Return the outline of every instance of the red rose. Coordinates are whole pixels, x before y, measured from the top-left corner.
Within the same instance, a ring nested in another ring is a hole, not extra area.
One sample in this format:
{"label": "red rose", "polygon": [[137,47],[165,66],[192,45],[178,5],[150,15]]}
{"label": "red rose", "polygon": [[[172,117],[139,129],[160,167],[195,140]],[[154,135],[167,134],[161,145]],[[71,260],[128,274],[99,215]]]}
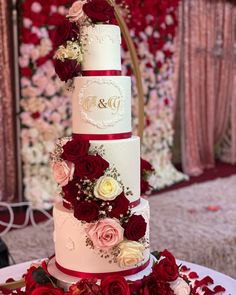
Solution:
{"label": "red rose", "polygon": [[144,170],[147,171],[154,171],[154,169],[151,164],[147,161],[141,158],[141,169],[142,173]]}
{"label": "red rose", "polygon": [[41,57],[36,60],[36,63],[37,67],[38,67],[45,63],[50,59],[48,54],[47,56],[46,54],[46,56]]}
{"label": "red rose", "polygon": [[99,207],[96,202],[81,201],[77,201],[74,207],[74,216],[79,220],[89,222],[96,220],[97,220],[99,213]]}
{"label": "red rose", "polygon": [[75,172],[78,177],[82,179],[85,178],[87,178],[91,180],[97,179],[104,174],[105,170],[109,167],[109,163],[99,155],[88,155],[80,159],[79,163],[76,166]]}
{"label": "red rose", "polygon": [[1,287],[0,288],[0,294],[7,295],[11,295],[12,293],[12,291],[8,289]]}
{"label": "red rose", "polygon": [[25,67],[26,68],[21,68],[21,75],[24,77],[31,77],[32,75],[32,69],[31,68],[27,68]]}
{"label": "red rose", "polygon": [[153,268],[153,272],[157,279],[160,281],[168,282],[176,280],[178,278],[179,274],[178,266],[177,265],[174,257],[171,253],[166,250],[161,253],[160,252],[160,257],[165,257],[159,261],[160,262],[154,264]]}
{"label": "red rose", "polygon": [[146,194],[150,189],[151,187],[148,182],[149,181],[144,180],[141,176],[141,195],[142,195]]}
{"label": "red rose", "polygon": [[57,47],[61,45],[67,41],[67,40],[78,39],[79,31],[79,30],[75,23],[70,22],[69,20],[64,17],[62,22],[61,23],[58,27],[55,36],[54,41],[54,45]]}
{"label": "red rose", "polygon": [[48,20],[48,25],[53,26],[54,26],[58,27],[65,19],[63,15],[56,12],[52,14],[51,14],[50,18]]}
{"label": "red rose", "polygon": [[104,295],[129,295],[130,293],[129,287],[124,277],[122,277],[118,275],[111,275],[109,276],[108,276],[104,279],[102,279],[101,284],[101,288]]}
{"label": "red rose", "polygon": [[40,39],[39,38],[36,34],[31,32],[28,28],[23,28],[21,33],[22,35],[22,42],[24,43],[38,45],[40,43]]}
{"label": "red rose", "polygon": [[[34,25],[37,27],[46,24],[46,19],[49,14],[50,10],[50,3],[45,2],[45,0],[36,0],[38,1],[32,0],[27,0],[22,3],[21,11],[23,11],[24,15],[24,17],[26,17],[32,20]],[[37,12],[34,12],[32,8],[33,3],[34,3],[37,2],[41,7],[41,11]]]}
{"label": "red rose", "polygon": [[81,69],[80,64],[78,64],[76,60],[66,59],[65,59],[63,63],[61,60],[57,59],[56,59],[54,63],[55,69],[56,74],[58,75],[61,81],[63,81],[67,82],[68,80],[73,78],[79,75]]}
{"label": "red rose", "polygon": [[32,113],[31,116],[33,119],[37,119],[41,116],[40,112],[37,111],[37,112]]}
{"label": "red rose", "polygon": [[61,158],[68,161],[75,162],[79,160],[82,157],[86,155],[87,155],[90,145],[89,141],[84,140],[80,140],[72,139],[72,140],[67,142],[63,147],[63,152],[61,156]]}
{"label": "red rose", "polygon": [[69,289],[69,293],[65,293],[65,294],[78,295],[90,295],[94,294],[98,295],[102,295],[101,288],[97,283],[98,282],[94,279],[82,279],[75,284],[71,285]]}
{"label": "red rose", "polygon": [[170,286],[171,285],[167,282],[164,282],[160,281],[152,274],[143,278],[143,287],[142,294],[147,295],[174,295],[174,293]]}
{"label": "red rose", "polygon": [[62,295],[65,293],[59,288],[55,288],[51,286],[40,286],[36,288],[29,294],[34,295]]}
{"label": "red rose", "polygon": [[145,220],[142,215],[132,215],[126,224],[125,222],[123,226],[125,230],[124,232],[125,236],[128,240],[137,241],[144,236],[146,232],[147,224]]}
{"label": "red rose", "polygon": [[45,26],[47,25],[47,21],[49,16],[47,14],[43,13],[36,13],[32,12],[31,15],[30,19],[31,19],[34,26],[36,27],[40,27]]}
{"label": "red rose", "polygon": [[123,191],[120,195],[115,198],[115,200],[110,202],[111,207],[112,205],[112,210],[109,212],[108,213],[111,218],[120,218],[121,213],[122,214],[125,215],[128,210],[129,205],[130,203],[129,201],[124,194],[124,192]]}
{"label": "red rose", "polygon": [[63,198],[67,201],[73,205],[74,205],[74,204],[76,200],[77,195],[78,197],[78,190],[77,181],[73,180],[71,181],[67,184],[68,185],[62,187],[63,193],[64,193],[64,197]]}
{"label": "red rose", "polygon": [[160,258],[162,256],[167,258],[173,262],[174,263],[176,263],[176,260],[172,253],[170,252],[166,249],[161,252],[160,253]]}
{"label": "red rose", "polygon": [[39,286],[41,286],[36,282],[34,281],[36,280],[34,280],[32,275],[33,271],[37,269],[35,266],[30,267],[27,271],[27,272],[25,276],[26,292],[30,292],[28,293],[31,294],[32,290]]}
{"label": "red rose", "polygon": [[105,0],[91,0],[83,5],[83,10],[88,17],[93,21],[91,22],[105,22],[112,21],[114,18],[114,10],[113,6],[109,5],[107,1]]}

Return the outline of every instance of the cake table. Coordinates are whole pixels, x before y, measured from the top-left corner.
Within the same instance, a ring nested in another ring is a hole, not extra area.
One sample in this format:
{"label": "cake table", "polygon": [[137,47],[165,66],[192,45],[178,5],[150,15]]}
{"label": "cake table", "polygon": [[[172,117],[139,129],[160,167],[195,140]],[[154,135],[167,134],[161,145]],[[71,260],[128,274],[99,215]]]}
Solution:
{"label": "cake table", "polygon": [[[208,275],[213,278],[214,281],[217,286],[219,284],[224,286],[226,290],[225,295],[235,295],[236,293],[236,280],[228,276],[216,271],[200,265],[191,263],[185,261],[177,260],[178,264],[182,263],[182,264],[187,266],[187,267],[191,268],[192,271],[194,271],[199,274],[200,278]],[[14,265],[0,269],[0,284],[4,283],[7,279],[12,278],[16,280],[20,279],[21,277],[26,271],[34,261],[28,261],[26,262]]]}

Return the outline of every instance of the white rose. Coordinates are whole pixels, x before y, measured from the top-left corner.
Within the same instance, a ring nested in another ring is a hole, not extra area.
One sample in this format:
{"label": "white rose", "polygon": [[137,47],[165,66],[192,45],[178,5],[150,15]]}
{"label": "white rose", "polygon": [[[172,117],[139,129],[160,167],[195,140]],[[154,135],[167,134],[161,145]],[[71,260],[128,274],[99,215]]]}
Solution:
{"label": "white rose", "polygon": [[144,256],[143,257],[143,252],[145,248],[142,244],[135,241],[122,241],[118,246],[120,251],[117,257],[117,261],[120,267],[129,267],[134,266],[141,262],[143,260]]}
{"label": "white rose", "polygon": [[173,290],[175,295],[189,295],[190,293],[190,287],[187,283],[186,281],[185,281],[181,278],[177,278],[174,282],[170,282],[170,286],[172,290]]}
{"label": "white rose", "polygon": [[94,194],[96,198],[101,199],[106,201],[113,200],[122,192],[122,189],[120,185],[113,177],[107,176],[103,176],[98,179],[94,188]]}

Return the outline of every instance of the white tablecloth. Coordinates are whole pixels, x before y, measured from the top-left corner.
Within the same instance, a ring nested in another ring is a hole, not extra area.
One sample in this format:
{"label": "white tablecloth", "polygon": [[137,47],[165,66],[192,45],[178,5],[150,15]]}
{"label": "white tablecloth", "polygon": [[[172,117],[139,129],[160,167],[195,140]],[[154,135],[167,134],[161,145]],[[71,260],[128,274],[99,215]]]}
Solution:
{"label": "white tablecloth", "polygon": [[[216,286],[217,285],[221,285],[226,288],[226,295],[236,295],[236,280],[235,280],[230,277],[218,272],[208,268],[195,264],[183,261],[178,260],[178,264],[181,263],[186,266],[191,268],[191,271],[194,271],[200,276],[198,277],[202,278],[208,275],[214,280]],[[26,272],[27,268],[31,265],[32,261],[28,262],[27,262],[11,266],[1,269],[0,270],[0,283],[2,283],[9,278],[20,279],[22,275]]]}

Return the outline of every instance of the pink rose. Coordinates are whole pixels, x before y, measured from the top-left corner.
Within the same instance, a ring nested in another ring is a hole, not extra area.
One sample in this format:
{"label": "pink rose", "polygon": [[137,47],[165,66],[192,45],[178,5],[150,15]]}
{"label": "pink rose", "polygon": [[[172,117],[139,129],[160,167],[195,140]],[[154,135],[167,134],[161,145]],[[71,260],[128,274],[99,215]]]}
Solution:
{"label": "pink rose", "polygon": [[30,55],[33,61],[35,61],[39,58],[40,54],[40,53],[37,47],[36,47],[34,48],[33,48]]}
{"label": "pink rose", "polygon": [[88,1],[84,0],[77,0],[79,1],[75,1],[69,10],[69,12],[67,16],[71,22],[79,22],[84,20],[85,19],[85,15],[83,9],[83,5]]}
{"label": "pink rose", "polygon": [[23,18],[23,26],[27,28],[30,28],[32,24],[32,21],[28,18]]}
{"label": "pink rose", "polygon": [[38,74],[35,74],[32,79],[34,84],[35,85],[42,91],[44,90],[48,83],[48,80],[46,76]]}
{"label": "pink rose", "polygon": [[86,229],[86,232],[89,238],[93,243],[94,247],[100,249],[104,250],[108,250],[113,247],[119,244],[123,239],[124,230],[121,226],[116,220],[108,218],[107,218],[99,220],[95,223],[90,223]]}
{"label": "pink rose", "polygon": [[48,83],[48,84],[45,90],[46,91],[46,95],[49,96],[53,96],[55,94],[56,90],[53,83]]}
{"label": "pink rose", "polygon": [[19,63],[21,67],[28,67],[29,63],[29,57],[26,55],[24,56],[19,57]]}
{"label": "pink rose", "polygon": [[34,13],[38,13],[41,12],[42,8],[41,4],[38,2],[33,2],[32,7],[31,5],[31,9]]}
{"label": "pink rose", "polygon": [[72,180],[74,172],[75,167],[73,163],[68,161],[60,161],[62,162],[58,162],[52,163],[52,168],[54,177],[56,181],[59,185],[63,186],[67,185],[70,180]]}

